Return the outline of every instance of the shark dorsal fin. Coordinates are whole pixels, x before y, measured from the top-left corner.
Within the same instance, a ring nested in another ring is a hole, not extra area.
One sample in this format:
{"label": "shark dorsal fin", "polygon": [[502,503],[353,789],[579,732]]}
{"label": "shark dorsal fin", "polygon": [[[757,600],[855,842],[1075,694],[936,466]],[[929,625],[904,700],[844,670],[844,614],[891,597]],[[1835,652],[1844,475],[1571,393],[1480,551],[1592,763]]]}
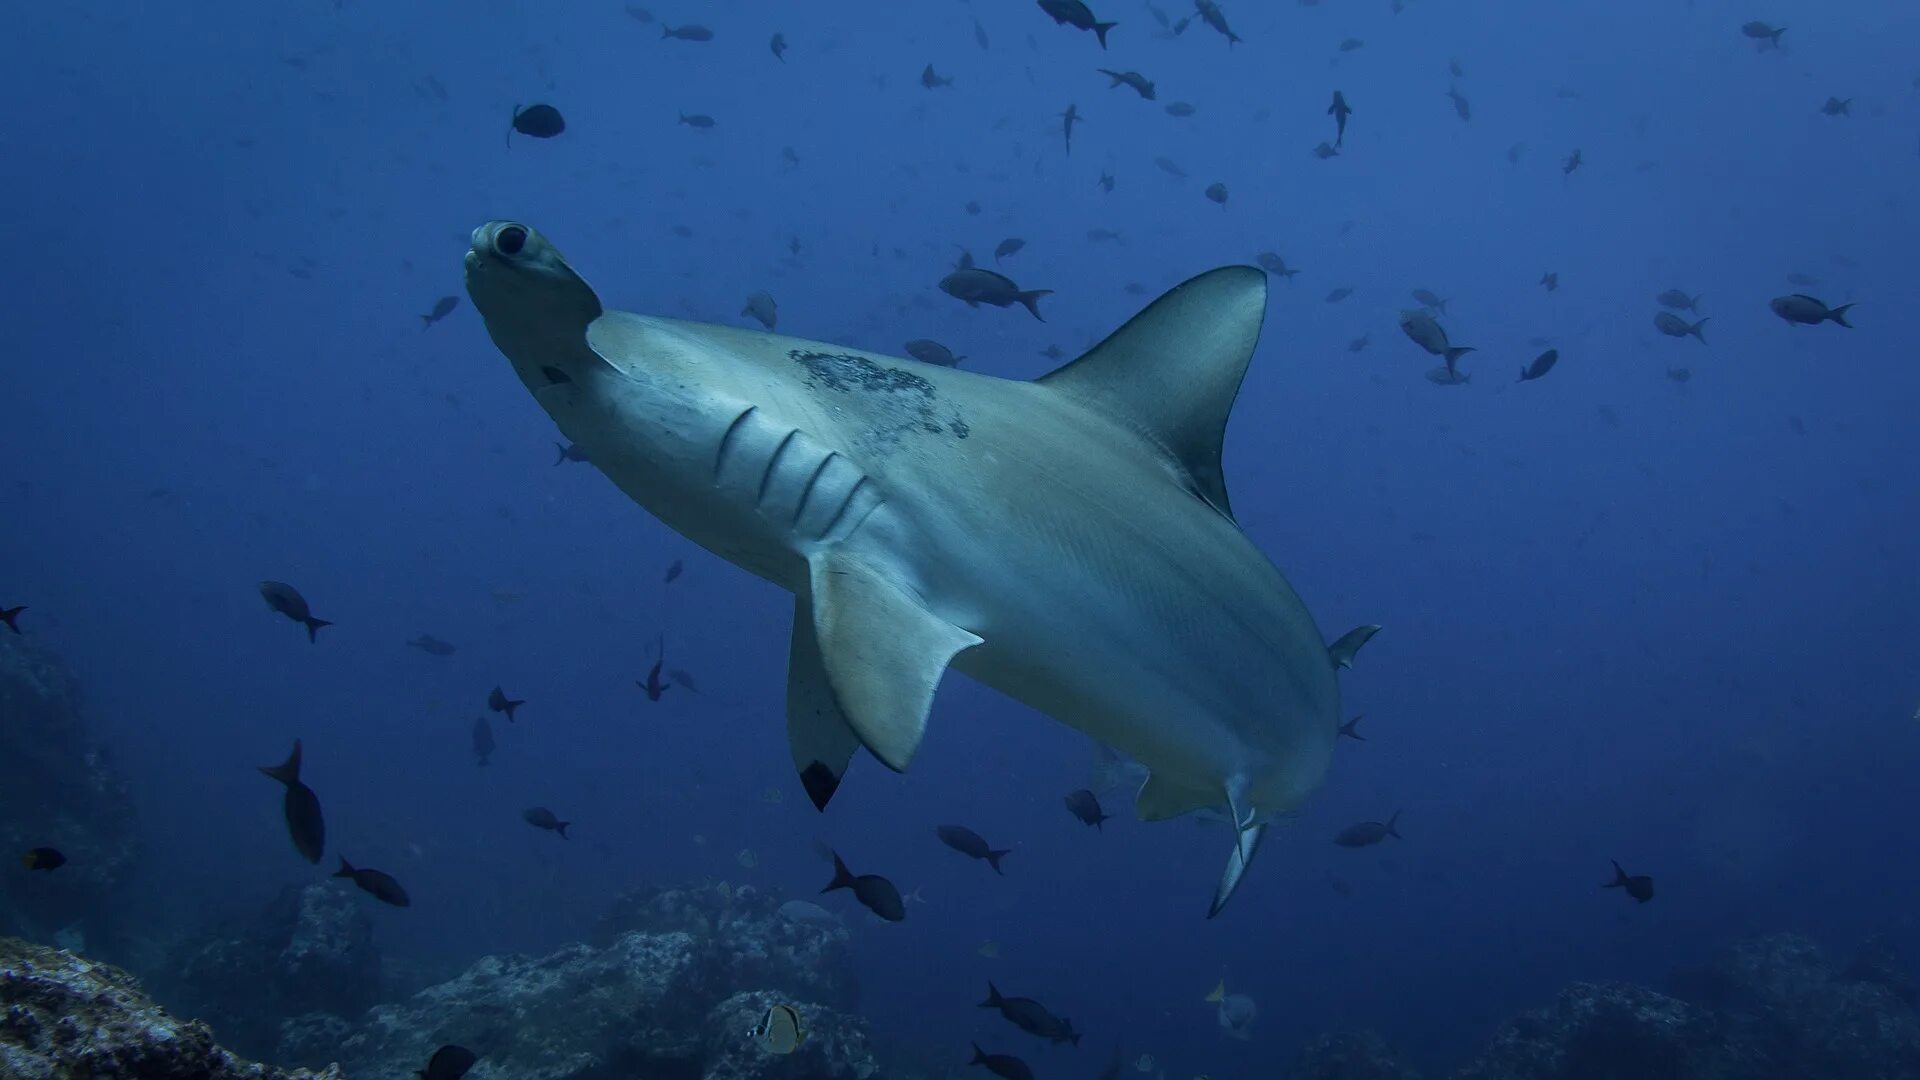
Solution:
{"label": "shark dorsal fin", "polygon": [[1232,515],[1221,465],[1224,428],[1259,336],[1267,298],[1266,274],[1252,266],[1226,266],[1204,273],[1170,290],[1090,351],[1037,381],[1042,385],[1066,393],[1139,433],[1162,449],[1184,471],[1194,493],[1231,519]]}

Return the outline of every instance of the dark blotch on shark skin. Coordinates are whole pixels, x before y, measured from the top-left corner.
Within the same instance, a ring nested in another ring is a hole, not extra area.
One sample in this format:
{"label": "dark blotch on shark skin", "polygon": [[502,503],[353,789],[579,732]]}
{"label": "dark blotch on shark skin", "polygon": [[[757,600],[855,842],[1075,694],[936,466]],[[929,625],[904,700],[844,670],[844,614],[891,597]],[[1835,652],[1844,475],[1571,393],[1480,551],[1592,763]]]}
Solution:
{"label": "dark blotch on shark skin", "polygon": [[970,427],[956,410],[944,425],[933,409],[939,393],[933,383],[916,373],[885,367],[865,357],[795,349],[787,355],[808,370],[809,382],[843,394],[858,391],[890,396],[885,403],[887,416],[869,435],[877,447],[896,447],[906,432],[916,428],[933,435],[948,433],[961,440],[970,436]]}

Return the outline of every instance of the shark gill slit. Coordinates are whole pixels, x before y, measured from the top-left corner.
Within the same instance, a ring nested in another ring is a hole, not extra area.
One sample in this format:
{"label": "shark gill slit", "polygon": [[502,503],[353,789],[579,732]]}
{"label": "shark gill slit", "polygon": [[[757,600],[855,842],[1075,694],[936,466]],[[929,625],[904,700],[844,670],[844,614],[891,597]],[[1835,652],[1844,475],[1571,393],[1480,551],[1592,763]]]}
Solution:
{"label": "shark gill slit", "polygon": [[797,428],[788,432],[768,457],[760,480],[755,502],[756,508],[764,503],[768,488],[777,470],[783,454],[799,433]]}
{"label": "shark gill slit", "polygon": [[[831,519],[822,529],[818,539],[823,542],[832,534],[835,528],[846,515],[856,496],[866,484],[869,479],[863,474],[849,490]],[[862,515],[863,522],[866,515]]]}
{"label": "shark gill slit", "polygon": [[829,465],[838,455],[837,451],[829,450],[817,465],[803,489],[794,509],[791,526],[797,526],[802,518],[812,492]]}
{"label": "shark gill slit", "polygon": [[736,434],[751,415],[758,410],[758,406],[749,406],[734,418],[723,435],[717,447],[713,469],[714,479],[719,480]]}

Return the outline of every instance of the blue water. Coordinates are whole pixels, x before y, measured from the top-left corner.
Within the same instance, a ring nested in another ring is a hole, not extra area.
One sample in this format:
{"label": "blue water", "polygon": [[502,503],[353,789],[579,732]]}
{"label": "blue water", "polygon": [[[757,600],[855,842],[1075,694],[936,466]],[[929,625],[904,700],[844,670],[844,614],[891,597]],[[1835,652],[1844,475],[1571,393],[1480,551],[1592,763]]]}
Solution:
{"label": "blue water", "polygon": [[[1745,933],[1793,929],[1845,948],[1872,930],[1919,950],[1910,781],[1920,763],[1919,376],[1913,352],[1920,10],[1901,3],[1410,3],[1229,4],[1237,47],[1198,23],[1167,41],[1139,2],[1101,2],[1110,50],[1022,2],[683,5],[654,15],[713,27],[714,42],[665,41],[614,3],[298,3],[14,5],[5,86],[0,459],[8,463],[0,581],[85,682],[91,718],[133,776],[150,848],[140,891],[158,937],[317,876],[291,853],[266,765],[301,736],[335,851],[403,878],[415,906],[374,912],[383,949],[451,973],[485,952],[546,950],[579,937],[620,889],[714,876],[809,896],[829,878],[814,841],[926,898],[900,926],[855,922],[864,1011],[885,1040],[963,1062],[969,1037],[1008,1043],[1002,1020],[974,1007],[988,978],[1072,1017],[1088,1044],[1032,1057],[1041,1074],[1092,1074],[1117,1040],[1182,1074],[1248,1075],[1322,1029],[1371,1025],[1422,1062],[1458,1061],[1502,1018],[1577,978],[1658,979]],[[1386,626],[1340,683],[1370,742],[1344,742],[1322,792],[1274,837],[1224,916],[1202,920],[1226,840],[1190,821],[1083,828],[1059,801],[1085,782],[1086,740],[957,676],[946,682],[910,775],[859,758],[829,813],[815,813],[792,775],[782,721],[789,597],[676,537],[585,465],[552,466],[554,434],[466,303],[425,332],[418,316],[459,287],[469,230],[503,216],[539,227],[615,308],[732,323],[749,292],[777,297],[781,332],[897,354],[908,338],[939,338],[986,374],[1031,378],[1091,344],[1168,286],[1271,248],[1302,272],[1274,283],[1264,336],[1228,431],[1226,471],[1242,526],[1289,577],[1329,637],[1363,621]],[[1019,309],[967,308],[933,288],[963,246],[982,259],[1007,235],[1029,242],[1003,269],[1046,297],[1042,324]],[[1416,286],[1442,294],[1471,385],[1436,388],[1394,320]],[[495,683],[528,700],[487,769],[474,768],[467,732]],[[292,581],[330,621],[317,644],[261,605],[257,580]],[[1857,306],[1851,329],[1786,325],[1766,300],[1795,290]],[[932,827],[954,820],[1013,850],[1004,880],[938,845]],[[1201,997],[1221,977],[1261,1005],[1252,1042],[1226,1039]],[[1654,332],[1657,292],[1702,292],[1708,345]],[[558,105],[570,129],[552,141],[503,138],[515,103]],[[1331,845],[1333,831],[1401,808],[1404,839],[1356,852]],[[651,704],[635,688],[663,635],[668,662],[700,680]],[[1316,161],[1334,88],[1355,108],[1341,157]],[[1613,858],[1659,884],[1647,906],[1600,888]],[[1562,358],[1543,382],[1510,382],[1546,335]],[[1739,28],[1750,17],[1788,26],[1785,51],[1758,51]],[[577,823],[564,843],[518,820],[535,803]],[[1159,100],[1107,87],[1096,66],[1147,73]],[[1474,116],[1462,124],[1445,96],[1453,58]],[[444,660],[403,646],[423,630],[459,646]],[[1057,114],[1073,102],[1086,119],[1063,156]],[[1850,118],[1819,114],[1828,95],[1853,98]],[[955,85],[922,89],[927,62]]]}

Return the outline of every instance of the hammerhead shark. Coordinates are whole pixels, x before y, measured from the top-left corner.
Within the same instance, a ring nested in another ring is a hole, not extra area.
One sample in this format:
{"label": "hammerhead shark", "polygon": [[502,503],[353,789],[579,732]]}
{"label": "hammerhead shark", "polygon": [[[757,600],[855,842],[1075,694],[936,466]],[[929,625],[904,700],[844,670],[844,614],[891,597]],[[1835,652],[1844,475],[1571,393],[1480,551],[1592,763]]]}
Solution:
{"label": "hammerhead shark", "polygon": [[1086,354],[1030,383],[770,333],[610,310],[546,238],[525,224],[495,220],[473,231],[465,285],[493,341],[564,436],[629,497],[690,540],[794,594],[786,721],[793,761],[811,801],[824,811],[860,746],[898,772],[915,758],[939,681],[950,667],[1130,755],[1149,770],[1135,803],[1141,819],[1160,820],[1224,804],[1236,837],[1208,915],[1216,915],[1240,882],[1270,822],[1302,803],[1322,782],[1339,732],[1338,664],[1298,595],[1236,525],[1221,469],[1223,431],[1260,333],[1267,298],[1265,274],[1249,266],[1220,267],[1175,287]]}

